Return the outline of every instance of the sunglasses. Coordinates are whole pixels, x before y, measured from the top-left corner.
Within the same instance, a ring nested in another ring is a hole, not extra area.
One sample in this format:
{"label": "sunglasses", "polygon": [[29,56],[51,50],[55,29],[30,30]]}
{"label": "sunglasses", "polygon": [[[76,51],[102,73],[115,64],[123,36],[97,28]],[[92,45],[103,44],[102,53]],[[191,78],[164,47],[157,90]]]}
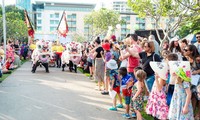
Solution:
{"label": "sunglasses", "polygon": [[195,37],[198,39],[199,37],[200,39],[200,36]]}
{"label": "sunglasses", "polygon": [[146,48],[150,46],[144,46]]}
{"label": "sunglasses", "polygon": [[186,52],[190,50],[184,49],[185,53]]}

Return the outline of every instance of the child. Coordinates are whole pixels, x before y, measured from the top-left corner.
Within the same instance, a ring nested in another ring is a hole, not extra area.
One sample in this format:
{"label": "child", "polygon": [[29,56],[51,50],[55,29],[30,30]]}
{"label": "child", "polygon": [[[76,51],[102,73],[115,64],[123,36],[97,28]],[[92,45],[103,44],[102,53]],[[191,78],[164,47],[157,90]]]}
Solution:
{"label": "child", "polygon": [[122,114],[122,117],[129,119],[130,119],[130,113],[129,115],[130,108],[130,104],[132,91],[131,88],[133,85],[133,79],[131,75],[127,73],[127,69],[125,67],[121,67],[119,70],[119,73],[121,77],[121,84],[123,96],[125,100],[126,107],[126,111],[125,114]]}
{"label": "child", "polygon": [[137,116],[137,120],[142,120],[142,116],[140,112],[141,110],[142,112],[143,106],[143,102],[144,86],[144,81],[146,78],[146,72],[142,70],[138,70],[135,75],[137,80],[138,80],[137,82],[133,87],[133,93],[134,95],[132,99],[133,103],[133,108]]}
{"label": "child", "polygon": [[174,90],[169,111],[169,120],[194,120],[193,112],[193,108],[191,102],[191,98],[190,81],[191,81],[190,74],[191,76],[190,70],[188,71],[184,71],[183,68],[179,68],[179,69],[176,73],[177,77]]}
{"label": "child", "polygon": [[157,62],[150,62],[150,65],[152,69],[153,69],[156,74],[155,75],[155,81],[153,85],[152,92],[151,90],[150,94],[146,107],[146,113],[153,116],[155,120],[156,119],[166,120],[168,115],[168,106],[166,100],[166,95],[164,89],[164,87],[166,83],[168,72],[168,67],[167,63]]}
{"label": "child", "polygon": [[171,52],[167,50],[163,50],[161,53],[162,59],[163,62],[167,61],[167,57],[170,53]]}
{"label": "child", "polygon": [[[111,55],[113,54],[110,52],[110,44],[108,40],[105,40],[105,42],[102,46],[105,52],[104,51],[105,55],[103,55],[101,52],[102,57],[103,56],[105,64],[107,64],[107,62],[113,58],[115,57]],[[105,91],[102,91],[101,94],[106,95],[110,93],[108,91],[110,79],[110,69],[106,67],[105,69],[105,73],[106,77],[104,82],[105,84]],[[105,56],[105,59],[104,57]]]}
{"label": "child", "polygon": [[[173,95],[175,82],[176,80],[176,76],[172,73],[170,73],[169,82],[168,81],[167,92],[167,105],[170,106],[171,99]],[[178,61],[178,55],[174,53],[171,53],[167,55],[166,61]]]}
{"label": "child", "polygon": [[114,90],[117,94],[119,99],[120,104],[116,105],[116,96],[113,100],[113,105],[110,109],[109,107],[109,110],[116,111],[117,111],[117,108],[123,108],[122,102],[122,98],[120,92],[120,82],[118,78],[118,72],[116,71],[118,67],[117,62],[113,59],[111,59],[111,61],[110,59],[108,63],[107,61],[106,67],[110,69],[109,73],[111,82],[110,83],[110,91]]}
{"label": "child", "polygon": [[15,69],[16,67],[13,63],[12,58],[10,57],[8,57],[5,63],[5,65],[6,69],[11,70]]}
{"label": "child", "polygon": [[[133,101],[131,101],[132,117],[135,118],[136,118],[136,113],[134,111],[133,105]],[[134,76],[136,76],[136,72],[139,70],[142,70],[142,68],[138,66],[139,67],[135,67],[134,70]],[[134,84],[138,83],[137,82],[137,78],[135,78],[136,83],[135,81]],[[132,97],[133,97],[135,93],[133,94],[132,92]],[[135,89],[132,89],[133,92]],[[144,90],[146,90],[145,88]],[[133,88],[134,88],[134,87],[133,86]]]}

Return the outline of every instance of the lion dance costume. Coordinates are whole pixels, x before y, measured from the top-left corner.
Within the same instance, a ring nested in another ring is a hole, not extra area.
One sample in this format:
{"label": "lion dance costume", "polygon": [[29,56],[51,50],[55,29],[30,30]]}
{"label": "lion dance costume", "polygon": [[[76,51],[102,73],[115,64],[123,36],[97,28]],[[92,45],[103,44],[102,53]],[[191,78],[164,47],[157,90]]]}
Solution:
{"label": "lion dance costume", "polygon": [[71,73],[73,69],[77,74],[77,66],[79,63],[81,59],[82,54],[81,51],[81,44],[77,42],[71,42],[66,45],[66,49],[63,53],[61,57],[62,65],[62,70],[63,72],[66,65],[67,64],[69,64],[69,69]]}
{"label": "lion dance costume", "polygon": [[51,56],[51,44],[50,42],[46,42],[43,40],[41,40],[37,42],[36,45],[36,49],[33,51],[32,56],[32,62],[33,64],[32,69],[32,73],[35,73],[36,70],[39,65],[42,64],[45,68],[46,72],[49,73],[49,69],[48,66]]}

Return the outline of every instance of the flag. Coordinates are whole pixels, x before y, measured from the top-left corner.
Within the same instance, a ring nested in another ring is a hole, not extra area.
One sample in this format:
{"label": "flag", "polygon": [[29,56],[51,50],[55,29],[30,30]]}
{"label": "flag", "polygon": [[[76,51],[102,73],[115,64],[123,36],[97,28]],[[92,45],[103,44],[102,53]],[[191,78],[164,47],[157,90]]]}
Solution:
{"label": "flag", "polygon": [[30,19],[26,10],[24,10],[25,18],[25,22],[27,26],[28,30],[28,34],[32,39],[34,36],[34,30],[31,24]]}
{"label": "flag", "polygon": [[67,22],[66,15],[65,11],[64,11],[58,26],[57,29],[58,34],[64,37],[66,37],[69,30],[68,31],[68,26]]}

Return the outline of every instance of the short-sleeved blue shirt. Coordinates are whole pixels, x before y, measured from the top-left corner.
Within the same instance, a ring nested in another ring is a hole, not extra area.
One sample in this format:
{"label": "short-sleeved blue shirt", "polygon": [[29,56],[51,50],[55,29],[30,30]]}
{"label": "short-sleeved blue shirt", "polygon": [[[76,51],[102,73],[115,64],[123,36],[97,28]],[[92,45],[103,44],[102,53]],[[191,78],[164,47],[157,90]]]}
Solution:
{"label": "short-sleeved blue shirt", "polygon": [[131,78],[133,77],[129,74],[128,74],[124,76],[123,76],[121,80],[122,81],[121,85],[125,85],[129,82],[130,78]]}

